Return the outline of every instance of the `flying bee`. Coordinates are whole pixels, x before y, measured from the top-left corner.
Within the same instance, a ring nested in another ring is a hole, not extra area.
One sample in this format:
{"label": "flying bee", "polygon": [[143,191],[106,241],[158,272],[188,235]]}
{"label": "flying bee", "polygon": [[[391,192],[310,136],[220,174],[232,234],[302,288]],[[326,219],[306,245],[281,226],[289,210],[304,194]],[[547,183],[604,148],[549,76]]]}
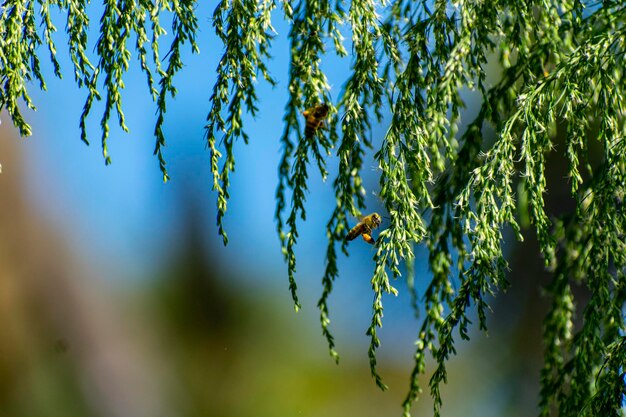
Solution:
{"label": "flying bee", "polygon": [[380,226],[382,221],[381,216],[377,213],[372,213],[362,218],[360,222],[350,230],[346,237],[347,240],[353,240],[360,235],[362,235],[364,240],[372,245],[375,244],[375,239],[371,236],[372,230]]}
{"label": "flying bee", "polygon": [[314,106],[307,109],[302,113],[306,120],[305,135],[305,139],[312,139],[318,129],[324,125],[324,119],[328,116],[329,110],[329,106],[324,103],[319,105]]}

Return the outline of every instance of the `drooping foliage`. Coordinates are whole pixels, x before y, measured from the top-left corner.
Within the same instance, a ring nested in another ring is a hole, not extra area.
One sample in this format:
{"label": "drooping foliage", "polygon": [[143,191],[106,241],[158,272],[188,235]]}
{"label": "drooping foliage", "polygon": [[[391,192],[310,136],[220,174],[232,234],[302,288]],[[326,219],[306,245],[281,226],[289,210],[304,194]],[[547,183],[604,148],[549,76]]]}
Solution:
{"label": "drooping foliage", "polygon": [[[234,147],[238,138],[249,141],[241,114],[257,111],[256,76],[275,83],[265,62],[271,56],[272,20],[285,19],[289,22],[290,66],[278,184],[276,218],[294,304],[299,309],[295,272],[298,222],[306,220],[305,200],[311,162],[326,179],[329,163],[336,163],[336,177],[331,179],[337,201],[327,225],[328,246],[319,307],[322,330],[334,360],[339,358],[330,329],[329,295],[338,276],[338,250],[348,255],[345,237],[351,220],[365,210],[365,192],[361,172],[365,154],[373,153],[379,172],[379,195],[389,219],[377,239],[371,283],[374,296],[371,324],[368,329],[371,372],[378,387],[386,388],[376,369],[377,331],[382,325],[384,293],[397,293],[390,280],[400,278],[404,262],[410,271],[416,244],[426,245],[431,277],[424,294],[414,295],[415,306],[422,312],[409,391],[403,406],[406,417],[420,390],[417,377],[426,372],[426,358],[432,354],[436,363],[429,385],[437,417],[442,405],[439,386],[447,381],[446,362],[455,352],[455,333],[467,340],[471,316],[476,313],[479,329],[487,330],[488,298],[507,288],[507,263],[502,249],[505,233],[522,239],[519,222],[528,222],[540,245],[540,253],[553,279],[546,289],[551,303],[544,326],[545,361],[541,376],[540,415],[618,416],[625,398],[624,304],[626,300],[625,187],[626,182],[625,97],[626,5],[619,1],[532,0],[448,1],[297,0],[277,3],[273,0],[226,0],[218,2],[210,23],[224,46],[208,111],[206,136],[217,199],[219,232],[227,243],[222,221],[227,209],[230,174],[235,168]],[[105,0],[97,41],[88,42],[89,21],[85,0],[16,0],[3,3],[0,16],[0,104],[23,135],[32,133],[20,110],[19,101],[34,109],[28,90],[31,80],[46,89],[38,55],[45,44],[56,75],[60,76],[51,7],[64,14],[75,81],[88,92],[80,123],[83,141],[87,141],[85,122],[95,100],[105,99],[101,142],[106,163],[109,120],[115,111],[120,126],[125,129],[121,92],[134,49],[157,107],[155,153],[166,178],[163,125],[168,97],[176,93],[172,78],[182,68],[181,49],[186,42],[195,50],[199,23],[194,10],[205,5],[192,1]],[[551,214],[546,207],[548,156],[565,161],[573,209]],[[330,54],[348,60],[350,67],[342,92],[334,103],[321,63]],[[331,107],[324,128],[305,138],[302,111],[323,102]],[[165,33],[159,18],[166,13],[172,20],[171,45],[162,59],[159,46]],[[472,120],[460,120],[469,92],[478,95],[480,103]],[[384,137],[372,137],[372,123],[383,121],[383,107],[391,114]],[[587,286],[589,297],[577,300],[572,285]],[[501,76],[487,82],[487,68],[501,68]],[[600,148],[600,157],[592,159],[590,148]],[[95,46],[96,58],[89,58],[91,45]]]}

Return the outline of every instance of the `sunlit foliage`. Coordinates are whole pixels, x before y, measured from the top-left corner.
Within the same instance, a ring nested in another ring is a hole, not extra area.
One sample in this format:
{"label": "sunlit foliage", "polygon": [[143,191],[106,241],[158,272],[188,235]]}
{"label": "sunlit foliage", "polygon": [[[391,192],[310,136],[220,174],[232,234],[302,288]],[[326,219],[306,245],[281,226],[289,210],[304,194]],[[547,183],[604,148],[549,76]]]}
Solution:
{"label": "sunlit foliage", "polygon": [[[328,163],[338,164],[333,184],[337,203],[327,224],[328,248],[319,306],[322,330],[334,360],[339,358],[330,329],[328,298],[338,274],[337,249],[347,255],[346,235],[350,220],[365,211],[365,191],[361,174],[364,155],[371,151],[379,167],[379,195],[389,218],[376,242],[371,283],[374,296],[369,353],[371,372],[378,387],[386,388],[376,368],[377,329],[382,326],[384,293],[397,294],[390,280],[402,277],[402,263],[410,270],[416,244],[429,249],[430,281],[423,296],[415,296],[417,310],[423,312],[416,340],[415,364],[403,410],[407,417],[420,391],[418,381],[431,354],[436,363],[429,385],[437,417],[442,405],[439,385],[446,382],[446,361],[455,352],[455,333],[468,340],[470,316],[477,314],[479,329],[487,330],[488,298],[507,288],[507,263],[503,251],[504,234],[523,240],[520,225],[527,222],[538,238],[542,257],[553,278],[546,291],[551,301],[544,328],[545,362],[541,375],[540,415],[613,416],[621,412],[625,391],[624,303],[626,298],[625,189],[626,178],[625,97],[626,6],[621,1],[442,1],[319,1],[230,0],[217,2],[211,23],[224,48],[207,116],[206,136],[217,199],[219,232],[227,243],[222,221],[227,209],[229,177],[235,166],[234,145],[238,138],[248,141],[241,114],[257,110],[256,80],[259,74],[272,85],[274,81],[265,62],[271,56],[272,19],[286,19],[290,24],[291,57],[278,186],[276,218],[294,304],[299,309],[295,272],[298,222],[306,219],[305,203],[311,158],[324,179],[328,174]],[[3,3],[0,18],[0,104],[23,135],[32,133],[17,103],[34,108],[28,92],[33,79],[46,89],[38,55],[45,44],[58,77],[51,6],[65,14],[75,81],[88,92],[80,123],[83,141],[87,141],[85,122],[95,100],[105,99],[101,141],[106,163],[109,121],[114,111],[125,130],[121,91],[133,48],[157,106],[156,151],[164,179],[168,178],[162,149],[166,141],[162,130],[167,97],[176,93],[172,78],[182,66],[180,51],[186,42],[197,51],[196,1],[144,1],[105,0],[95,48],[98,61],[89,61],[88,25],[85,0],[16,0]],[[545,206],[547,155],[567,161],[567,176],[574,208],[566,213],[549,213]],[[334,103],[320,62],[330,54],[350,61],[350,70],[338,100]],[[302,110],[321,103],[331,106],[327,126],[311,138],[304,137]],[[475,119],[461,122],[465,91],[474,91],[482,98]],[[172,22],[172,42],[162,60],[158,40],[166,32],[159,22],[164,13]],[[382,122],[385,105],[391,114],[384,137],[372,137],[372,122]],[[500,65],[503,74],[496,82],[486,83],[486,64]],[[587,286],[590,295],[583,300],[576,297],[572,285]],[[589,158],[590,146],[602,148],[600,159]],[[564,132],[557,147],[557,130]]]}

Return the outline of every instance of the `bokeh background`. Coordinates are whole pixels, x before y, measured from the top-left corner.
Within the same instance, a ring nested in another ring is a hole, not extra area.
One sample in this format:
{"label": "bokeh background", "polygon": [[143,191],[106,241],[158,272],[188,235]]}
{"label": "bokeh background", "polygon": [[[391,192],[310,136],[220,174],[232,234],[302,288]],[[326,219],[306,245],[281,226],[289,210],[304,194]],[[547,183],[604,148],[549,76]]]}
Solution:
{"label": "bokeh background", "polygon": [[[340,260],[340,276],[330,300],[332,328],[341,358],[339,366],[332,361],[320,331],[317,307],[324,267],[325,224],[334,207],[332,183],[312,174],[307,222],[300,225],[297,280],[304,309],[294,313],[274,221],[275,193],[289,61],[286,23],[277,21],[271,70],[280,83],[274,88],[259,82],[260,111],[257,119],[245,119],[252,142],[235,146],[237,163],[226,222],[230,243],[224,248],[215,228],[215,197],[202,133],[221,48],[211,30],[210,10],[200,10],[200,55],[185,54],[186,66],[175,79],[179,94],[167,104],[165,155],[172,180],[163,185],[154,150],[155,104],[150,101],[144,76],[135,64],[125,78],[124,106],[130,134],[113,126],[108,144],[113,164],[104,166],[99,141],[102,104],[96,104],[89,119],[90,147],[79,140],[78,120],[86,95],[73,84],[63,31],[55,37],[63,70],[68,74],[62,81],[48,77],[48,91],[33,93],[38,112],[27,114],[34,136],[20,140],[6,113],[0,113],[0,304],[0,415],[13,417],[306,416],[399,416],[408,385],[418,327],[403,280],[395,283],[401,295],[386,297],[379,366],[390,391],[379,391],[369,375],[366,331],[371,313],[372,248],[357,240],[350,247],[351,256]],[[471,342],[458,342],[458,355],[450,359],[448,384],[443,388],[444,416],[527,416],[536,414],[541,350],[541,322],[548,301],[540,295],[546,280],[532,233],[527,233],[523,252],[510,237],[511,289],[493,301],[489,335],[473,331]],[[329,58],[325,65],[335,99],[339,97],[349,62]],[[370,157],[364,166],[369,210],[382,210],[376,194],[379,175]],[[414,407],[415,416],[432,415],[427,386],[431,365],[421,383],[426,390]],[[418,289],[429,279],[426,253],[418,247],[416,268]],[[90,6],[93,42],[101,6]],[[466,121],[478,107],[469,91]],[[371,138],[378,144],[386,129],[376,125]],[[548,204],[565,201],[557,189],[548,196]],[[497,80],[499,69],[491,68],[492,81]],[[53,73],[46,61],[45,74]]]}

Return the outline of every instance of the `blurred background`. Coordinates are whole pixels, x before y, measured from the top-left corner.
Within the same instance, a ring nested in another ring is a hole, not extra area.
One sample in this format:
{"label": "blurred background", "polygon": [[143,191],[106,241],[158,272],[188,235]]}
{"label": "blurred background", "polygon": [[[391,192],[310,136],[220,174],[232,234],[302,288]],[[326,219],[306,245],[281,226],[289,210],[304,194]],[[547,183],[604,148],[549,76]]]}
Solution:
{"label": "blurred background", "polygon": [[[280,82],[275,89],[259,82],[260,114],[245,121],[252,143],[236,145],[237,170],[232,177],[232,188],[226,225],[231,243],[224,248],[214,226],[216,213],[208,153],[203,142],[203,127],[221,47],[214,39],[207,11],[200,10],[200,55],[184,55],[186,66],[175,79],[179,94],[167,104],[165,157],[172,180],[163,185],[154,150],[155,104],[150,101],[144,77],[135,64],[125,78],[124,107],[130,135],[112,125],[109,147],[113,163],[105,168],[99,141],[102,106],[93,106],[89,130],[92,146],[85,146],[79,139],[78,121],[86,95],[71,80],[71,64],[61,47],[67,42],[62,31],[55,36],[65,80],[47,78],[48,91],[34,93],[38,111],[27,114],[34,136],[20,140],[6,113],[0,113],[0,292],[0,415],[13,417],[304,416],[399,416],[408,387],[419,323],[412,311],[404,282],[395,282],[401,295],[385,297],[385,318],[379,353],[380,372],[391,390],[378,391],[369,373],[366,330],[371,316],[372,248],[358,240],[350,246],[351,256],[340,260],[340,275],[330,299],[332,328],[341,358],[339,366],[332,361],[321,333],[316,305],[320,295],[326,242],[325,225],[334,207],[332,177],[325,184],[315,172],[311,176],[307,222],[300,225],[297,278],[303,310],[294,312],[274,221],[275,193],[289,61],[286,24],[277,22],[271,71]],[[444,416],[535,416],[541,353],[541,321],[547,306],[540,289],[546,280],[531,232],[527,234],[523,253],[510,238],[512,288],[493,302],[489,336],[475,331],[469,343],[458,342],[458,355],[450,359],[448,384],[443,388]],[[339,96],[349,63],[330,59],[326,64],[335,99]],[[369,212],[381,209],[376,196],[378,177],[371,158],[365,165]],[[416,416],[432,414],[427,384],[431,366],[421,383],[426,390],[413,409]],[[426,253],[418,248],[416,270],[419,289],[429,279]],[[385,134],[384,124],[373,129],[374,144]],[[91,6],[93,42],[99,6]],[[548,196],[548,202],[565,201],[557,189]],[[53,74],[46,61],[43,74]],[[467,94],[468,106],[472,110],[473,96]]]}

